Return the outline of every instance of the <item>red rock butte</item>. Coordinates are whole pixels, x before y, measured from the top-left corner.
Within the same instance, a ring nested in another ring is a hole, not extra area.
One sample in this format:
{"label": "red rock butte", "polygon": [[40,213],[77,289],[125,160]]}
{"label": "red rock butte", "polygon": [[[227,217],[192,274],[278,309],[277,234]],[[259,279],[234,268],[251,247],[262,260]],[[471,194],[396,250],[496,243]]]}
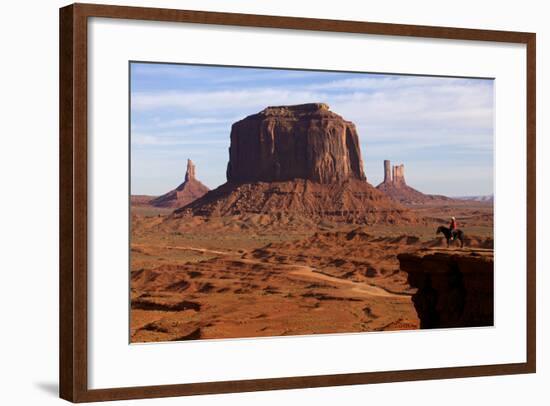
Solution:
{"label": "red rock butte", "polygon": [[453,200],[445,196],[425,194],[407,185],[405,178],[405,168],[404,164],[391,166],[391,162],[388,160],[384,160],[384,180],[376,188],[392,199],[401,203],[410,204],[419,204],[438,201],[448,201]]}
{"label": "red rock butte", "polygon": [[231,131],[227,182],[198,199],[175,211],[174,218],[187,215],[210,216],[228,216],[248,214],[263,214],[275,216],[286,214],[319,221],[326,219],[350,223],[401,222],[417,221],[411,212],[376,189],[366,181],[357,132],[353,123],[330,111],[328,105],[320,102],[300,105],[269,107],[234,124]]}
{"label": "red rock butte", "polygon": [[189,158],[187,161],[187,168],[184,180],[185,181],[175,189],[170,191],[169,192],[150,201],[150,204],[156,207],[177,208],[182,207],[203,196],[209,191],[209,188],[196,179],[195,170],[195,166]]}
{"label": "red rock butte", "polygon": [[323,103],[312,103],[300,105],[268,107],[259,113],[247,117],[233,124],[231,132],[231,146],[229,152],[230,159],[227,170],[227,181],[233,183],[241,183],[259,181],[269,182],[302,179],[325,184],[344,181],[350,179],[367,180],[364,173],[357,132],[354,124],[329,110],[329,106]]}

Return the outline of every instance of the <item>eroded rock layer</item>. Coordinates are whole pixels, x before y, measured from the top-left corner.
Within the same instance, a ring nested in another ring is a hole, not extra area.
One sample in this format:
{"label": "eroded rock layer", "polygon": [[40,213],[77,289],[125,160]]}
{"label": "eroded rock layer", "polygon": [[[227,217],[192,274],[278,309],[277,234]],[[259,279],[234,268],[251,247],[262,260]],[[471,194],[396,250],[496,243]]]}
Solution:
{"label": "eroded rock layer", "polygon": [[257,182],[234,185],[228,182],[188,205],[174,212],[175,217],[190,214],[204,216],[226,216],[246,214],[268,214],[273,215],[292,214],[320,220],[327,219],[352,223],[369,224],[381,222],[392,223],[403,221],[414,222],[415,218],[409,210],[392,201],[365,181],[353,179],[343,182],[328,184],[317,183],[307,180],[300,179],[286,182]]}
{"label": "eroded rock layer", "polygon": [[494,303],[494,272],[493,249],[423,249],[416,252],[399,254],[397,258],[400,264],[400,270],[408,273],[408,281],[411,286],[418,289],[412,299],[419,318],[421,328],[439,328],[489,326],[493,326]]}

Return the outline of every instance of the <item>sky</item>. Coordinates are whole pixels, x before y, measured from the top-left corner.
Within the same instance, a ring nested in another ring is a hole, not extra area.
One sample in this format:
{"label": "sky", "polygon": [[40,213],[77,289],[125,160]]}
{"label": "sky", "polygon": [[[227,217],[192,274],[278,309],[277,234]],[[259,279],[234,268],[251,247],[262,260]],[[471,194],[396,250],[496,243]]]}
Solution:
{"label": "sky", "polygon": [[145,63],[132,62],[130,67],[131,127],[131,194],[161,195],[183,182],[188,157],[196,164],[197,178],[211,189],[225,183],[231,124],[269,106],[321,102],[328,104],[331,110],[357,126],[367,181],[376,186],[383,178],[383,160],[388,159],[394,164],[404,164],[406,183],[422,192],[452,196],[488,195],[493,193],[494,109],[494,81],[490,79],[461,78],[295,70]]}

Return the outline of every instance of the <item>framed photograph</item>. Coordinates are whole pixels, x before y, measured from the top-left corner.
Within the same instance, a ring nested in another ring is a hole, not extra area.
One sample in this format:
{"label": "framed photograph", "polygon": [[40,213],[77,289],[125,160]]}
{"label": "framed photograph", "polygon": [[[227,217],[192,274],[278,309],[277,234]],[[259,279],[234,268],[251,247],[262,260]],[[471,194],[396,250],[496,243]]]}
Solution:
{"label": "framed photograph", "polygon": [[527,373],[536,370],[535,281],[535,33],[529,33],[83,4],[74,4],[60,9],[60,397],[75,402],[82,402]]}

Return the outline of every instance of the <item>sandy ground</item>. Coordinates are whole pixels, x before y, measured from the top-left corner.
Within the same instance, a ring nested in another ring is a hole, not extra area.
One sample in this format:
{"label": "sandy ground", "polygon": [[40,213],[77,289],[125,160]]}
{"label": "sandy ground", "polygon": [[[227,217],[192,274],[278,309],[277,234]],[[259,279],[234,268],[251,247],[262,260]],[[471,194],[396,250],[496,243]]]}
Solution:
{"label": "sandy ground", "polygon": [[418,329],[419,322],[411,300],[414,290],[408,285],[405,273],[399,270],[397,254],[425,247],[446,247],[443,239],[434,235],[437,225],[446,224],[450,215],[455,215],[467,237],[467,247],[492,248],[492,206],[484,203],[469,203],[455,205],[449,204],[411,209],[430,220],[422,225],[390,225],[360,226],[324,223],[313,226],[293,221],[294,227],[277,227],[263,217],[170,220],[166,212],[136,206],[132,211],[131,262],[130,284],[131,294],[131,341],[140,342],[357,332],[408,329]]}

